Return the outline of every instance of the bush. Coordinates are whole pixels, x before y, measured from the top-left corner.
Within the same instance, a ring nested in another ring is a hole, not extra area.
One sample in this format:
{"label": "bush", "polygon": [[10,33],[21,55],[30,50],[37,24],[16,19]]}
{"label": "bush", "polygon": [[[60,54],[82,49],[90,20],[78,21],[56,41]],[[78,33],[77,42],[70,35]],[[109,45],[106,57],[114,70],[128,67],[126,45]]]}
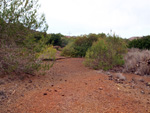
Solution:
{"label": "bush", "polygon": [[14,42],[12,41],[9,45],[7,42],[7,44],[1,40],[0,45],[0,71],[1,69],[0,75],[11,74],[12,72],[16,74],[16,75],[20,75],[22,73],[34,74],[34,72],[40,70],[42,66],[42,60],[39,56],[43,54],[45,54],[42,56],[48,56],[52,58],[52,59],[56,59],[54,58],[55,52],[55,50],[50,47],[49,48],[46,46],[47,38],[46,38],[42,36],[41,35],[41,39],[37,41],[34,37],[33,33],[24,39],[22,43],[19,43],[17,46],[16,42]]}
{"label": "bush", "polygon": [[47,46],[44,50],[37,54],[38,56],[38,58],[42,59],[46,59],[55,60],[55,57],[57,50],[52,47],[54,46]]}
{"label": "bush", "polygon": [[58,34],[51,34],[48,36],[49,38],[47,42],[47,44],[52,44],[54,46],[61,46],[61,42],[62,44],[61,39],[61,38],[63,35],[62,36],[59,32]]}
{"label": "bush", "polygon": [[44,47],[45,46],[45,42],[42,37],[38,36],[40,35],[34,37],[34,36],[37,32],[34,30],[39,30],[44,32],[44,35],[48,27],[48,26],[45,20],[45,18],[44,14],[40,15],[39,15],[37,9],[38,11],[39,6],[38,1],[34,0],[21,1],[15,0],[1,0],[0,3],[0,71],[0,75],[9,74],[12,72],[16,73],[16,74],[20,75],[20,73],[30,73],[30,74],[39,69],[41,61],[36,57],[36,52],[40,52]]}
{"label": "bush", "polygon": [[104,39],[100,39],[95,43],[93,44],[91,48],[90,47],[86,53],[86,59],[84,63],[85,63],[85,65],[95,69],[99,69],[108,70],[114,67],[115,66],[121,66],[125,63],[124,62],[122,54],[126,52],[126,46],[123,40],[115,36],[112,37],[110,36]]}
{"label": "bush", "polygon": [[133,48],[146,49],[150,49],[150,36],[145,36],[139,39],[135,39],[129,42],[128,46],[129,48]]}
{"label": "bush", "polygon": [[124,71],[127,72],[133,73],[141,75],[150,75],[150,64],[149,66],[150,60],[150,51],[148,50],[141,50],[133,48],[131,49],[130,49],[128,53],[125,55],[124,60],[125,60]]}
{"label": "bush", "polygon": [[61,53],[62,57],[63,56],[75,57],[76,56],[74,46],[74,42],[69,43],[66,47],[65,46]]}
{"label": "bush", "polygon": [[45,61],[49,60],[47,61],[53,61],[51,62],[46,62],[42,63],[40,67],[41,71],[49,70],[50,68],[51,67],[52,67],[56,58],[55,58],[57,50],[52,47],[54,46],[47,46],[44,50],[37,54],[39,60],[40,59],[43,61],[47,60]]}
{"label": "bush", "polygon": [[0,50],[0,71],[1,69],[0,75],[5,74],[9,74],[13,72],[16,74],[20,74],[25,73],[33,74],[34,71],[39,69],[41,61],[36,58],[36,56],[32,50],[30,51],[25,48],[22,48],[15,45],[11,45],[9,46],[5,45],[1,45]]}
{"label": "bush", "polygon": [[98,38],[96,37],[91,37],[93,36],[90,37],[84,36],[82,37],[77,37],[77,39],[75,41],[71,43],[63,49],[62,54],[62,55],[66,56],[77,57],[84,57],[86,53],[87,50],[89,50],[87,49],[91,47],[93,42],[97,41]]}
{"label": "bush", "polygon": [[63,37],[61,39],[61,47],[63,47],[67,46],[67,45],[75,40],[75,38],[69,37],[71,38]]}

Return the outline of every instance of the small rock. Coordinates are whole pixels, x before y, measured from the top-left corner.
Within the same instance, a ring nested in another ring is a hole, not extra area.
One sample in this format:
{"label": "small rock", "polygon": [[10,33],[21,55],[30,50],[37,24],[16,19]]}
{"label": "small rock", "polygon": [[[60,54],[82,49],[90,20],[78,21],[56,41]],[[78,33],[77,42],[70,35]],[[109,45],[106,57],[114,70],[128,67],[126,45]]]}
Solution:
{"label": "small rock", "polygon": [[87,83],[84,84],[87,85]]}
{"label": "small rock", "polygon": [[138,81],[143,82],[144,82],[144,79],[141,79]]}
{"label": "small rock", "polygon": [[105,73],[108,75],[111,75],[111,73],[109,72]]}
{"label": "small rock", "polygon": [[61,95],[64,96],[66,95]]}
{"label": "small rock", "polygon": [[98,70],[97,73],[102,74],[104,72],[102,70]]}
{"label": "small rock", "polygon": [[137,83],[135,78],[132,78],[131,83]]}
{"label": "small rock", "polygon": [[50,91],[52,90],[48,89],[45,91],[52,92]]}
{"label": "small rock", "polygon": [[6,96],[4,92],[2,91],[0,91],[0,99],[2,99],[2,100],[6,98]]}
{"label": "small rock", "polygon": [[150,104],[150,102],[147,102],[147,104]]}
{"label": "small rock", "polygon": [[5,84],[4,81],[0,80],[0,85],[1,85]]}
{"label": "small rock", "polygon": [[147,85],[145,86],[150,86],[150,82],[149,82],[145,84]]}
{"label": "small rock", "polygon": [[109,80],[113,80],[113,78],[111,77],[109,77]]}
{"label": "small rock", "polygon": [[47,93],[42,94],[45,95],[47,95]]}
{"label": "small rock", "polygon": [[6,94],[2,91],[0,91],[0,96],[4,95]]}
{"label": "small rock", "polygon": [[109,76],[108,74],[108,77],[112,77],[114,76],[110,74]]}
{"label": "small rock", "polygon": [[142,90],[141,93],[144,94],[146,93]]}
{"label": "small rock", "polygon": [[59,80],[62,81],[62,79]]}
{"label": "small rock", "polygon": [[30,79],[28,83],[32,83],[32,79],[31,81]]}
{"label": "small rock", "polygon": [[109,80],[113,80],[113,75],[108,75],[109,79]]}
{"label": "small rock", "polygon": [[118,73],[117,75],[116,73],[116,78],[117,78],[122,81],[125,81],[126,79],[127,78],[120,73]]}
{"label": "small rock", "polygon": [[50,85],[53,87],[55,85]]}
{"label": "small rock", "polygon": [[53,90],[56,92],[57,92],[57,90]]}
{"label": "small rock", "polygon": [[67,82],[67,80],[64,81]]}
{"label": "small rock", "polygon": [[130,86],[134,89],[135,89],[135,86]]}
{"label": "small rock", "polygon": [[103,90],[102,86],[101,88],[100,86],[99,90]]}

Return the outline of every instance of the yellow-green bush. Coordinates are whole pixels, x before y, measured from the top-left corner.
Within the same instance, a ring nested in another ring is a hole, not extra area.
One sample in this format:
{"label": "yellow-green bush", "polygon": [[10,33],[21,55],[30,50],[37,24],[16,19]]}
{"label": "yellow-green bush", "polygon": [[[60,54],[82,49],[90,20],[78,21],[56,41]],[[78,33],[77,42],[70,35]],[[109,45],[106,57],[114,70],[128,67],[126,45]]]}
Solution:
{"label": "yellow-green bush", "polygon": [[43,59],[50,59],[55,60],[55,56],[57,51],[55,51],[57,50],[52,47],[54,46],[47,46],[42,52],[38,53],[39,58],[38,56],[38,58]]}
{"label": "yellow-green bush", "polygon": [[108,70],[114,67],[115,66],[120,66],[124,64],[124,62],[122,54],[126,52],[126,46],[122,39],[118,38],[120,37],[112,36],[114,37],[110,36],[104,39],[100,39],[92,45],[92,47],[88,49],[88,51],[86,53],[86,59],[84,63],[85,63],[85,65],[95,69],[101,69]]}
{"label": "yellow-green bush", "polygon": [[61,53],[62,56],[70,56],[68,57],[72,56],[70,57],[75,57],[75,51],[74,46],[74,42],[69,43],[66,47],[65,46]]}
{"label": "yellow-green bush", "polygon": [[52,47],[54,46],[47,46],[43,51],[37,54],[38,59],[47,60],[53,61],[54,62],[49,62],[45,63],[47,62],[41,63],[40,68],[40,69],[46,71],[44,70],[49,70],[50,68],[51,67],[52,67],[54,63],[57,50]]}

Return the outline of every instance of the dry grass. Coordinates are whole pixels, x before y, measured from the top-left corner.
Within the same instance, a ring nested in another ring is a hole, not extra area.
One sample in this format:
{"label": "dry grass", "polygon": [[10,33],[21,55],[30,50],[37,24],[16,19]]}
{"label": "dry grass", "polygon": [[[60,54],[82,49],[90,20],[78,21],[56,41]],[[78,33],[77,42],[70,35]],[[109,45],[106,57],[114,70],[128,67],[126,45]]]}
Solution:
{"label": "dry grass", "polygon": [[150,51],[148,50],[141,50],[133,48],[134,49],[130,49],[127,54],[126,54],[124,58],[125,62],[125,66],[124,71],[127,72],[134,73],[140,75],[150,75],[150,64],[148,62],[150,59]]}
{"label": "dry grass", "polygon": [[24,50],[24,48],[20,48],[14,44],[15,45],[8,45],[10,46],[3,44],[2,44],[0,48],[0,75],[8,74],[12,73],[12,72],[20,75],[22,73],[31,73],[36,69],[39,67],[40,63],[40,61],[38,61],[35,57],[35,55],[31,52]]}

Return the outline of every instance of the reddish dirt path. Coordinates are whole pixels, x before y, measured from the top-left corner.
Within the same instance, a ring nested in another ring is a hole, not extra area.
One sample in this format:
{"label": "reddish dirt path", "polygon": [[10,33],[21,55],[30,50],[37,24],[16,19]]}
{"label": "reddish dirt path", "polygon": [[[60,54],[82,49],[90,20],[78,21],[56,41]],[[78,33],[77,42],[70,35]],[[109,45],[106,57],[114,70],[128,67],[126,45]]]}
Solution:
{"label": "reddish dirt path", "polygon": [[[120,84],[116,83],[112,80],[109,80],[108,75],[103,73],[99,73],[99,71],[94,70],[84,67],[83,63],[84,59],[80,58],[68,58],[66,59],[58,60],[51,69],[47,72],[45,76],[37,76],[32,78],[32,83],[28,83],[29,79],[24,80],[24,82],[17,87],[15,91],[16,91],[14,96],[10,96],[10,98],[14,98],[16,99],[6,106],[7,102],[2,106],[1,113],[9,112],[16,113],[150,113],[150,88],[145,85],[146,82],[150,81],[150,77],[142,77],[135,75],[127,74],[123,74],[128,79],[124,83]],[[23,91],[24,87],[24,83],[28,84],[29,87],[36,86],[30,90],[28,89]],[[133,77],[136,83],[132,84]],[[140,82],[141,78],[144,81]],[[21,82],[17,82],[18,85]],[[10,83],[11,86],[14,83]],[[23,96],[19,95],[23,94]]]}

